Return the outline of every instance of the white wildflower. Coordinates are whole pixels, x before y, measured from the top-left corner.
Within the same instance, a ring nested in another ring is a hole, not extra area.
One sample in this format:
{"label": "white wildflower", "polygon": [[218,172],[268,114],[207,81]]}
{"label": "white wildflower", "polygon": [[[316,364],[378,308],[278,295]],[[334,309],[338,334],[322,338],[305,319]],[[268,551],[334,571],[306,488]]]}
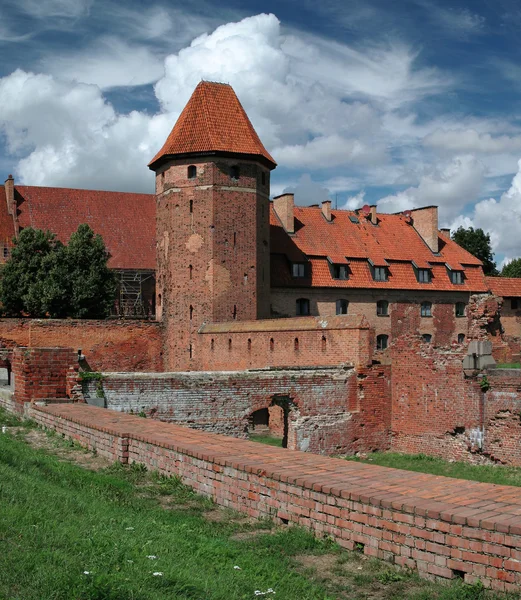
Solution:
{"label": "white wildflower", "polygon": [[151,560],[153,560],[157,559],[157,556],[155,555],[147,555],[147,558]]}
{"label": "white wildflower", "polygon": [[241,567],[237,565],[236,564],[233,568],[236,570],[241,570]]}
{"label": "white wildflower", "polygon": [[127,531],[131,531],[134,530],[134,527],[127,527],[126,529]]}
{"label": "white wildflower", "polygon": [[91,573],[88,571],[84,571],[85,576],[86,575],[89,575]]}
{"label": "white wildflower", "polygon": [[153,574],[152,572],[153,576],[163,576],[163,573],[161,572],[153,572]]}

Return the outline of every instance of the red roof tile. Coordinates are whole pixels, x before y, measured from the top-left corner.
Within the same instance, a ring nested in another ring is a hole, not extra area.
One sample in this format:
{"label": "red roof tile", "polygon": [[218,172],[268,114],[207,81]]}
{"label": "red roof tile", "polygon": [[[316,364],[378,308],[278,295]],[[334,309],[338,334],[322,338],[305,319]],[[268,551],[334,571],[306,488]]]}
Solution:
{"label": "red roof tile", "polygon": [[[295,233],[290,236],[283,229],[272,207],[271,220],[272,286],[277,287],[331,287],[354,288],[409,289],[471,291],[488,291],[479,260],[446,237],[439,236],[439,253],[433,253],[417,232],[402,215],[379,214],[377,227],[364,217],[353,212],[340,210],[332,211],[333,218],[331,222],[324,220],[319,207],[294,207],[295,223]],[[333,280],[327,256],[345,256],[349,262],[350,278],[346,280]],[[289,268],[289,262],[296,262],[299,255],[309,257],[310,268],[305,278],[292,278]],[[389,264],[389,280],[385,282],[374,282],[370,271],[368,258],[376,265]],[[428,283],[418,283],[412,265],[413,261],[423,268],[431,266],[432,281]],[[464,284],[453,284],[449,278],[445,264],[465,270]],[[358,222],[353,222],[350,217],[358,216]]]}
{"label": "red roof tile", "polygon": [[222,152],[262,156],[274,169],[276,163],[261,142],[233,89],[230,85],[205,81],[201,81],[196,88],[163,146],[149,164],[153,170],[161,159],[172,155]]}
{"label": "red roof tile", "polygon": [[486,277],[486,281],[491,292],[496,295],[502,297],[521,297],[521,278],[493,277]]}
{"label": "red roof tile", "polygon": [[[15,185],[15,192],[18,208],[18,220],[21,228],[33,227],[54,232],[61,241],[66,243],[79,224],[88,223],[95,233],[100,234],[110,255],[108,265],[115,269],[155,269],[155,196],[151,194],[142,194]],[[7,202],[0,197],[1,211]],[[0,213],[0,222],[4,222],[4,215]]]}
{"label": "red roof tile", "polygon": [[8,214],[7,204],[4,186],[0,186],[0,242],[4,247],[11,246],[12,239],[15,235],[14,225],[12,216]]}

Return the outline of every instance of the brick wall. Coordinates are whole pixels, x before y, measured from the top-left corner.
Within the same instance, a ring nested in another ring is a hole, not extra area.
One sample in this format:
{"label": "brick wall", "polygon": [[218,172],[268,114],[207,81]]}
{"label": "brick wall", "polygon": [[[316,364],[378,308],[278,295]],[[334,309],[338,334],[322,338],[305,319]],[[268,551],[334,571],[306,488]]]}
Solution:
{"label": "brick wall", "polygon": [[346,363],[364,367],[371,362],[374,344],[373,332],[363,317],[349,316],[332,316],[327,318],[305,317],[203,325],[200,332],[199,354],[193,357],[200,370],[231,370],[255,368],[297,366],[338,366]]}
{"label": "brick wall", "polygon": [[126,321],[66,320],[0,319],[0,338],[6,343],[12,343],[26,347],[64,347],[76,350],[81,349],[91,370],[129,371],[162,371],[162,329],[160,323],[147,321]]}
{"label": "brick wall", "polygon": [[[276,370],[272,371],[139,374],[103,373],[103,391],[107,408],[117,411],[140,413],[144,412],[150,417],[181,424],[211,432],[243,437],[247,437],[253,412],[270,407],[287,399],[289,408],[288,427],[288,447],[318,453],[349,453],[360,451],[384,450],[389,447],[390,403],[390,387],[388,381],[388,367],[375,367],[358,373],[353,369]],[[97,382],[86,383],[87,399],[98,397]],[[274,433],[281,433],[280,412],[273,424]]]}
{"label": "brick wall", "polygon": [[77,365],[77,353],[70,348],[28,348],[18,347],[13,350],[12,371],[14,398],[18,405],[43,399],[66,398],[66,380],[67,374],[71,365]]}
{"label": "brick wall", "polygon": [[320,536],[329,536],[348,549],[362,548],[365,555],[377,557],[418,571],[420,576],[431,579],[463,577],[468,584],[479,580],[487,587],[502,591],[518,591],[521,583],[521,527],[518,519],[521,505],[517,488],[477,483],[354,463],[268,447],[250,442],[197,432],[167,424],[109,412],[84,405],[33,407],[30,414],[40,425],[56,431],[114,460],[140,464],[169,476],[175,475],[197,492],[213,498],[217,504],[241,511],[254,518],[264,517],[300,525]]}

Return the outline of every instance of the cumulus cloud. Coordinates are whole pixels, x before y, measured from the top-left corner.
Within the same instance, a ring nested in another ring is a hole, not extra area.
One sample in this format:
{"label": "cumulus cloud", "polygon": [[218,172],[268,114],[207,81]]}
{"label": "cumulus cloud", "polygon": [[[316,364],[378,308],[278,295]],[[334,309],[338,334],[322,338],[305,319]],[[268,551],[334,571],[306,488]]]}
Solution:
{"label": "cumulus cloud", "polygon": [[428,205],[438,205],[445,220],[453,219],[469,204],[473,202],[479,197],[484,175],[484,167],[476,158],[470,155],[465,155],[453,158],[450,162],[437,165],[420,178],[419,186],[411,187],[399,193],[385,197],[378,202],[379,209],[386,212],[395,212]]}
{"label": "cumulus cloud", "polygon": [[340,208],[347,210],[354,210],[362,207],[365,203],[364,199],[365,199],[366,192],[362,189],[358,194],[348,197],[345,202]]}
{"label": "cumulus cloud", "polygon": [[424,145],[430,147],[443,150],[448,150],[452,152],[469,152],[493,154],[508,152],[517,152],[521,150],[521,135],[511,136],[507,135],[493,136],[488,133],[480,133],[473,129],[438,129],[426,136],[423,140]]}
{"label": "cumulus cloud", "polygon": [[301,205],[318,204],[328,199],[330,190],[313,181],[310,174],[306,173],[301,176],[298,181],[296,186],[289,186],[284,189],[282,193],[294,193],[295,197],[295,203]]}

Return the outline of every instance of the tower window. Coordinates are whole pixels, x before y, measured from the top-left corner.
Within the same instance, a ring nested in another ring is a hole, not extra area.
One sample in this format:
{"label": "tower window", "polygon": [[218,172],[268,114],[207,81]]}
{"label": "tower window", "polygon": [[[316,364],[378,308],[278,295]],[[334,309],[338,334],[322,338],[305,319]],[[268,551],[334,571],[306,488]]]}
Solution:
{"label": "tower window", "polygon": [[193,266],[191,265],[189,265],[189,278],[191,281],[193,274]]}
{"label": "tower window", "polygon": [[190,317],[190,321],[194,320],[193,319],[193,314],[194,310],[192,305],[190,305],[189,311]]}
{"label": "tower window", "polygon": [[230,178],[235,181],[238,181],[240,177],[240,170],[239,166],[235,165],[230,168]]}
{"label": "tower window", "polygon": [[421,303],[421,317],[432,317],[432,303],[428,301],[426,301]]}
{"label": "tower window", "polygon": [[189,209],[190,213],[193,213],[193,200],[190,200],[189,203]]}
{"label": "tower window", "polygon": [[238,306],[234,305],[233,310],[233,319],[236,320],[237,318],[237,307]]}
{"label": "tower window", "polygon": [[422,337],[423,342],[426,343],[431,343],[432,339],[432,335],[430,334],[423,334]]}
{"label": "tower window", "polygon": [[321,347],[322,351],[326,351],[327,347],[327,340],[325,336],[322,336],[321,345]]}
{"label": "tower window", "polygon": [[270,351],[273,351],[274,349],[274,339],[272,338],[270,338]]}
{"label": "tower window", "polygon": [[376,341],[376,346],[377,350],[383,350],[387,349],[388,345],[388,340],[389,336],[385,334],[381,334],[377,336]]}
{"label": "tower window", "polygon": [[384,300],[381,300],[377,301],[377,316],[388,316],[389,314],[389,308],[388,310],[389,305],[388,301]]}
{"label": "tower window", "polygon": [[348,314],[348,301],[345,299],[340,299],[336,301],[336,314],[339,315],[344,315]]}
{"label": "tower window", "polygon": [[248,351],[251,351],[252,346],[252,342],[250,338],[249,338],[247,342],[247,345]]}
{"label": "tower window", "polygon": [[310,304],[309,299],[305,298],[300,298],[296,300],[296,312],[297,316],[306,316],[310,314]]}
{"label": "tower window", "polygon": [[294,343],[294,350],[297,351],[299,350],[299,339],[297,338],[295,338]]}
{"label": "tower window", "polygon": [[455,316],[458,317],[464,317],[465,315],[465,303],[461,302],[457,302],[455,305]]}
{"label": "tower window", "polygon": [[228,348],[230,352],[232,348],[232,340],[233,339],[229,338],[228,343]]}
{"label": "tower window", "polygon": [[187,169],[187,175],[188,179],[195,179],[197,175],[197,167],[194,165],[189,165]]}
{"label": "tower window", "polygon": [[211,340],[210,347],[211,351],[215,350],[214,349],[215,343],[213,337]]}
{"label": "tower window", "polygon": [[189,358],[192,359],[193,357],[193,348],[191,343],[189,346]]}
{"label": "tower window", "polygon": [[458,335],[457,341],[458,339],[458,344],[463,344],[465,341],[465,334],[461,333]]}

